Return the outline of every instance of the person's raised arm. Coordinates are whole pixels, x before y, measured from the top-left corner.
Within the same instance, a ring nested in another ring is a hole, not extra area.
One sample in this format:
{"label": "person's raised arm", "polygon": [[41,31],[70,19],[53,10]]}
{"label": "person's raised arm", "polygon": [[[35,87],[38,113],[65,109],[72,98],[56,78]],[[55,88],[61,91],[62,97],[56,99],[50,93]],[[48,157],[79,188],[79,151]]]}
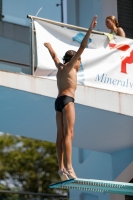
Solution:
{"label": "person's raised arm", "polygon": [[92,30],[96,27],[97,23],[96,19],[97,21],[97,16],[95,16],[92,21],[90,27],[87,32],[84,38],[81,43],[80,48],[81,48],[85,49],[88,43],[88,40],[91,34]]}
{"label": "person's raised arm", "polygon": [[87,32],[85,36],[84,37],[84,38],[81,43],[79,48],[75,55],[76,56],[73,56],[69,63],[69,65],[71,65],[73,67],[75,63],[79,58],[86,47],[88,43],[88,40],[93,29],[96,27],[97,23],[97,16],[94,16],[94,17],[90,25],[90,27]]}
{"label": "person's raised arm", "polygon": [[51,56],[54,61],[57,68],[58,68],[61,63],[60,62],[57,56],[57,55],[53,49],[50,43],[44,43],[44,46],[48,49]]}

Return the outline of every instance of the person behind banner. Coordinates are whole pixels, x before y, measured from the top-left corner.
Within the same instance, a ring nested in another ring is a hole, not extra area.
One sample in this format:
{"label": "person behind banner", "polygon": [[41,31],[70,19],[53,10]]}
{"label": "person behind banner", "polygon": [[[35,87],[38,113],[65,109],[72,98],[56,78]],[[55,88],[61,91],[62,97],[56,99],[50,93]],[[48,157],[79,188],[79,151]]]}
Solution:
{"label": "person behind banner", "polygon": [[115,16],[111,15],[112,16],[108,16],[105,21],[107,28],[111,30],[111,32],[110,33],[114,35],[117,35],[122,37],[126,37],[124,30],[120,27],[118,22]]}
{"label": "person behind banner", "polygon": [[[92,31],[95,27],[97,23],[97,16],[95,16],[92,21],[90,27],[87,32],[83,39],[77,52],[72,50],[68,50],[65,54],[63,58],[64,63],[62,64],[58,58],[56,53],[53,49],[50,43],[44,43],[44,46],[48,49],[51,56],[57,68],[57,81],[58,95],[55,101],[56,118],[57,132],[56,147],[59,166],[59,170],[58,172],[62,181],[74,178],[77,178],[72,165],[72,140],[74,136],[75,111],[74,104],[75,91],[77,87],[77,73],[80,67],[81,57],[80,57],[86,47],[88,43],[88,40]],[[64,161],[64,159],[66,164],[65,166]]]}

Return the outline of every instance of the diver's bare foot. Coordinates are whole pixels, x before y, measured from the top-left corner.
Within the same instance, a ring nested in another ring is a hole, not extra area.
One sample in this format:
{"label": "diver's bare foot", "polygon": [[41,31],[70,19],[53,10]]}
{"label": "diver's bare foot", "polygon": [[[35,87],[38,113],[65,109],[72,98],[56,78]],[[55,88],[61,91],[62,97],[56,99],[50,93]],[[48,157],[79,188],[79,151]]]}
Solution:
{"label": "diver's bare foot", "polygon": [[58,173],[62,181],[69,180],[68,173],[65,169],[61,169],[63,170],[59,170]]}
{"label": "diver's bare foot", "polygon": [[68,179],[76,179],[77,177],[73,169],[73,168],[69,169],[66,169],[66,170],[68,174],[66,175],[70,178]]}

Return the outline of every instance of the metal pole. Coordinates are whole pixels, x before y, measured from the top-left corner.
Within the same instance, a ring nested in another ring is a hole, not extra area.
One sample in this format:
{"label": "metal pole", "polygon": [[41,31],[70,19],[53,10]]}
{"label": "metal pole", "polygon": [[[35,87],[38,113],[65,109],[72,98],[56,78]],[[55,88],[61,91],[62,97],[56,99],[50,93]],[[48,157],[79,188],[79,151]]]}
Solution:
{"label": "metal pole", "polygon": [[4,16],[2,14],[2,0],[0,0],[0,20],[1,22],[3,17],[4,19]]}
{"label": "metal pole", "polygon": [[31,75],[34,75],[34,29],[33,18],[31,18],[31,22],[30,33],[31,38],[30,40],[31,42],[30,41],[31,45]]}
{"label": "metal pole", "polygon": [[64,22],[63,11],[63,0],[61,0],[61,22],[63,23]]}
{"label": "metal pole", "polygon": [[60,4],[56,4],[56,6],[61,6],[61,22],[63,23],[64,22],[63,13],[63,0],[61,0]]}
{"label": "metal pole", "polygon": [[0,22],[2,19],[2,0],[0,0]]}

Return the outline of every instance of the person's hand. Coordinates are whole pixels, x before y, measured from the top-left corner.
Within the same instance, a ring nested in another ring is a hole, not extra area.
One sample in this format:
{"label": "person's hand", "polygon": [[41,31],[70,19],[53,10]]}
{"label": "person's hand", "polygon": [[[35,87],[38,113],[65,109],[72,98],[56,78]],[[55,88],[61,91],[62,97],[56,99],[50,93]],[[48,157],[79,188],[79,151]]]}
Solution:
{"label": "person's hand", "polygon": [[97,23],[97,15],[95,16],[94,17],[91,23],[90,28],[90,29],[94,29],[96,27]]}
{"label": "person's hand", "polygon": [[50,45],[51,47],[50,43],[44,43],[44,45],[47,49]]}

